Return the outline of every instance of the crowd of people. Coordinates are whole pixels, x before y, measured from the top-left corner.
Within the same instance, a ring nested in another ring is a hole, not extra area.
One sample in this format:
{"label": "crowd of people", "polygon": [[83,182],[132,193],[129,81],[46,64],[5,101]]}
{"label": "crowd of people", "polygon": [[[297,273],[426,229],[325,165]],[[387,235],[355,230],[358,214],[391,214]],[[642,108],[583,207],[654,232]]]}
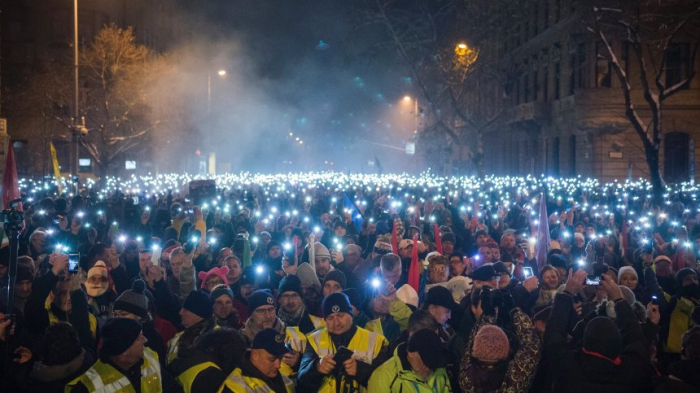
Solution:
{"label": "crowd of people", "polygon": [[537,392],[700,392],[700,290],[697,261],[700,256],[700,205],[692,185],[670,187],[660,200],[644,182],[600,184],[592,180],[539,178],[454,178],[326,174],[268,176],[244,174],[219,177],[215,191],[187,193],[181,187],[191,178],[171,176],[108,180],[101,188],[93,182],[60,193],[52,183],[21,181],[23,221],[16,258],[10,253],[11,234],[3,231],[0,261],[0,316],[1,390],[11,392]]}

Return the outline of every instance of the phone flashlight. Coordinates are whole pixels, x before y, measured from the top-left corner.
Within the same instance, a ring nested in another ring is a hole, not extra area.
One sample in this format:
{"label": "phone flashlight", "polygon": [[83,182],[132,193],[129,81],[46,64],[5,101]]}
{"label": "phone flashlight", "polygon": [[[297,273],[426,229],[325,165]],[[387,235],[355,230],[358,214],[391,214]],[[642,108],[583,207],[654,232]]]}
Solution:
{"label": "phone flashlight", "polygon": [[381,284],[381,281],[377,278],[373,278],[371,281],[371,286],[376,289],[380,288]]}

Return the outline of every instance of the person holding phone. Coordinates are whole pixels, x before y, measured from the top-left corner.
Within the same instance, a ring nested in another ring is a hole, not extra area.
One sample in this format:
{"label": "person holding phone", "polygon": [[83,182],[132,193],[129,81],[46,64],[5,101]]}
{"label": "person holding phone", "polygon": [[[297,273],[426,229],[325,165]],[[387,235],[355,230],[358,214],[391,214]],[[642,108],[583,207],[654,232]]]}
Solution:
{"label": "person holding phone", "polygon": [[[358,327],[354,324],[352,316],[352,309],[348,296],[341,292],[331,294],[324,299],[322,306],[326,327],[317,330],[308,336],[308,343],[299,369],[297,390],[305,392],[324,392],[333,393],[337,391],[356,390],[364,390],[373,371],[388,358],[387,341],[383,336]],[[345,357],[346,350],[353,352],[350,357]]]}

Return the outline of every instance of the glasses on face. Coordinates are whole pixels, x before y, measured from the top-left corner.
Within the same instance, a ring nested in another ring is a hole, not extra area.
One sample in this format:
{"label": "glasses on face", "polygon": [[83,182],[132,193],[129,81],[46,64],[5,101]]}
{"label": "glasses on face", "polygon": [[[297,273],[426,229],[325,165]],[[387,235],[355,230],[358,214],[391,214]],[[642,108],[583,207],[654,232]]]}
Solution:
{"label": "glasses on face", "polygon": [[291,294],[284,294],[280,296],[281,299],[286,300],[292,300],[297,299],[300,297],[298,293],[293,293]]}
{"label": "glasses on face", "polygon": [[430,270],[431,272],[444,273],[446,270],[446,266],[434,266],[436,267],[431,267]]}
{"label": "glasses on face", "polygon": [[274,308],[265,309],[260,308],[254,311],[260,315],[271,314],[275,315],[276,311]]}

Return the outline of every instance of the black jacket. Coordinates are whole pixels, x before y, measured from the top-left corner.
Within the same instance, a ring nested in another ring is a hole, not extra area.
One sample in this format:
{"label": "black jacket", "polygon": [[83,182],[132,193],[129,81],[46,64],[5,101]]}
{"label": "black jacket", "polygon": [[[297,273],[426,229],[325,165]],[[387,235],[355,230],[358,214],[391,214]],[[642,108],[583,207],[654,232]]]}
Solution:
{"label": "black jacket", "polygon": [[544,339],[544,353],[548,358],[555,376],[555,392],[592,392],[601,393],[638,392],[648,390],[651,385],[650,348],[639,323],[630,305],[625,301],[616,301],[615,308],[617,315],[616,323],[621,331],[624,347],[621,356],[622,362],[619,366],[608,360],[585,354],[578,349],[574,350],[567,349],[566,343],[573,302],[572,296],[564,293],[556,296],[550,318],[547,324]]}

